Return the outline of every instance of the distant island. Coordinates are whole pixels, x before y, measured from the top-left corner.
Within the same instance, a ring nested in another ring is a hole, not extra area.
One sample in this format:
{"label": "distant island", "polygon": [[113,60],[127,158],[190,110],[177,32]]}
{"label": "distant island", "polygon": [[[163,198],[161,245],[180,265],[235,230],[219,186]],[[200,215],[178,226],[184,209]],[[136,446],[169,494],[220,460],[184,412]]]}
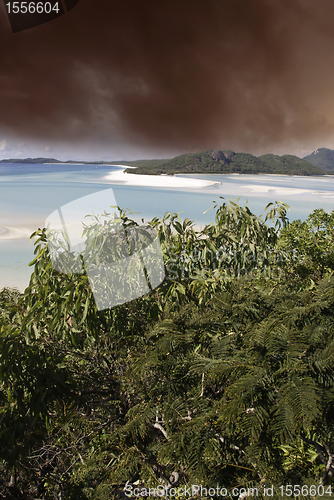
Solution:
{"label": "distant island", "polygon": [[127,168],[124,172],[135,174],[158,175],[168,175],[193,173],[234,174],[276,174],[309,176],[334,175],[334,151],[326,148],[321,148],[302,159],[293,155],[286,155],[280,156],[272,154],[265,154],[258,157],[248,153],[237,153],[231,150],[210,150],[202,152],[183,154],[171,159],[161,159],[126,161],[95,161],[91,162],[70,160],[63,161],[52,158],[42,158],[8,159],[0,160],[1,163],[45,164],[49,163],[110,165],[114,164],[137,168]]}
{"label": "distant island", "polygon": [[37,157],[39,158],[24,158],[6,159],[0,160],[0,165],[1,163],[12,164],[54,164],[58,163],[59,164],[97,164],[95,165],[105,164],[109,165],[114,163],[128,165],[130,162],[118,161],[93,161],[71,160],[60,160],[53,158]]}
{"label": "distant island", "polygon": [[[19,163],[26,164],[33,164],[54,163],[64,163],[59,160],[52,158],[18,158],[12,159],[14,158],[10,159],[6,159],[0,160],[0,163],[10,163],[15,164]],[[66,163],[71,163],[69,162],[63,162]]]}

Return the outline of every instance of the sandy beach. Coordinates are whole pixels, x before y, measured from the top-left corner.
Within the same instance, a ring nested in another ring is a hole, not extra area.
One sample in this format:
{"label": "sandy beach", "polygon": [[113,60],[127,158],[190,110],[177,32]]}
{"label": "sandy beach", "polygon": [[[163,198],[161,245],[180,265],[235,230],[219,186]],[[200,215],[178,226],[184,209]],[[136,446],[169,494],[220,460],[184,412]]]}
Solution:
{"label": "sandy beach", "polygon": [[[202,195],[211,193],[217,195],[221,194],[227,197],[243,196],[252,198],[263,197],[270,197],[271,201],[277,199],[282,199],[289,204],[298,200],[321,200],[329,202],[333,199],[334,193],[330,190],[322,190],[323,182],[329,183],[327,179],[317,179],[322,185],[314,185],[315,180],[310,178],[301,179],[302,185],[297,187],[291,186],[291,177],[267,175],[257,176],[244,176],[236,175],[237,182],[229,180],[214,180],[216,175],[212,175],[212,180],[191,177],[186,174],[174,175],[146,175],[134,174],[125,172],[127,166],[121,165],[111,165],[119,168],[115,170],[103,172],[100,179],[93,177],[81,180],[75,179],[76,184],[103,184],[107,187],[119,186],[123,185],[131,187],[164,188],[176,191],[186,191],[188,197],[197,192]],[[5,210],[0,218],[0,241],[11,240],[28,240],[33,232],[39,227],[45,227],[45,220],[39,219],[36,213],[30,216],[29,212],[21,215],[7,212],[8,218]],[[141,222],[143,216],[139,214],[137,222]],[[208,201],[208,208],[211,202]],[[242,182],[244,177],[246,182]],[[95,190],[99,191],[101,187]],[[334,180],[332,176],[330,180]]]}
{"label": "sandy beach", "polygon": [[[191,189],[199,189],[213,186],[219,184],[219,182],[188,178],[184,177],[144,175],[138,175],[125,173],[126,166],[122,165],[114,165],[122,168],[118,170],[108,173],[103,179],[106,185],[110,184],[113,185],[122,184],[130,186],[142,186],[180,189],[184,188]],[[39,227],[44,227],[46,221],[42,220],[29,220],[25,223],[15,216],[11,216],[7,219],[3,218],[0,221],[0,241],[9,240],[28,240],[33,232]],[[87,183],[87,181],[76,181],[81,182]],[[95,183],[101,184],[100,180]],[[90,183],[95,184],[91,180]]]}
{"label": "sandy beach", "polygon": [[288,196],[299,195],[310,192],[308,189],[304,189],[284,187],[280,187],[278,188],[274,186],[258,185],[247,184],[244,188],[249,192],[249,194],[255,193],[259,193],[274,194],[280,196]]}
{"label": "sandy beach", "polygon": [[[119,171],[114,171],[105,176],[104,179],[112,183],[120,183],[131,186],[144,186],[151,187],[174,188],[180,188],[197,189],[219,185],[221,182],[198,179],[168,175],[143,175],[126,173],[125,170],[121,170]],[[122,165],[124,169],[128,167]],[[112,165],[115,166],[122,166],[120,165]]]}
{"label": "sandy beach", "polygon": [[13,240],[26,239],[30,239],[31,234],[39,227],[44,227],[44,221],[36,223],[36,225],[31,224],[24,226],[20,225],[16,226],[10,225],[10,226],[1,224],[0,228],[0,240]]}

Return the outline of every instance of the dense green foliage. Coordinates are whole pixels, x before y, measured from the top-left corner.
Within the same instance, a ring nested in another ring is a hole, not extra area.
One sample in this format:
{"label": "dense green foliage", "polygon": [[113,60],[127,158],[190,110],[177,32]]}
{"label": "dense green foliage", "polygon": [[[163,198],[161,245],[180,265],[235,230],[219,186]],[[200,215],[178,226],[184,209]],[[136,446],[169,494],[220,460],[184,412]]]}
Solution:
{"label": "dense green foliage", "polygon": [[[208,151],[181,155],[169,160],[141,161],[135,171],[129,169],[128,172],[140,174],[164,174],[187,173],[224,173],[257,174],[263,173],[272,174],[305,175],[323,175],[325,172],[320,168],[313,166],[304,160],[292,155],[276,156],[278,155],[268,154],[257,157],[251,154],[245,153],[238,153],[228,150],[224,151],[218,150],[210,150]],[[132,165],[131,161],[128,165]]]}
{"label": "dense green foliage", "polygon": [[[46,229],[36,231],[34,271],[24,295],[5,289],[0,294],[1,333],[0,338],[0,493],[6,498],[39,499],[105,499],[124,495],[123,488],[163,486],[167,489],[195,484],[215,488],[217,484],[231,492],[236,487],[255,487],[262,496],[264,486],[285,484],[328,485],[333,475],[334,415],[334,215],[317,209],[305,222],[288,222],[285,205],[279,203],[271,204],[264,220],[256,216],[247,208],[232,202],[216,206],[216,220],[198,233],[188,219],[182,222],[177,214],[166,214],[163,219],[153,219],[149,224],[159,232],[167,277],[158,288],[131,302],[98,313],[86,274],[60,274],[53,269],[47,249]],[[121,210],[120,218],[129,232],[136,224]]]}
{"label": "dense green foliage", "polygon": [[304,158],[305,160],[314,165],[330,173],[334,171],[334,151],[330,149],[326,148],[320,148]]}

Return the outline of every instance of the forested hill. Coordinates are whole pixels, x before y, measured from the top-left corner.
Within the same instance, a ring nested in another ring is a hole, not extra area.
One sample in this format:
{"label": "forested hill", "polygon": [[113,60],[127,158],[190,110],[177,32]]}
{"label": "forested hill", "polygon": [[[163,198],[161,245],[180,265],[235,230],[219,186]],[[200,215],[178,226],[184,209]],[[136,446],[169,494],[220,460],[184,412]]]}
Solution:
{"label": "forested hill", "polygon": [[[189,173],[208,173],[273,174],[300,175],[317,175],[334,174],[334,151],[323,148],[309,155],[310,160],[302,159],[293,155],[286,155],[280,156],[272,154],[267,154],[257,157],[248,153],[236,153],[230,150],[211,150],[203,152],[184,154],[171,159],[161,159],[126,161],[81,161],[79,163],[108,165],[113,164],[137,167],[125,170],[130,173],[155,175],[164,174]],[[65,163],[72,164],[78,162],[73,160],[63,161],[52,158],[43,158],[10,159],[0,160],[0,163],[21,163],[32,164]],[[324,156],[333,161],[333,166],[328,165],[328,161],[314,164]]]}
{"label": "forested hill", "polygon": [[303,158],[303,159],[307,161],[313,165],[326,170],[328,174],[334,173],[334,150],[326,148],[320,148],[313,152],[309,155]]}
{"label": "forested hill", "polygon": [[191,173],[229,173],[252,174],[262,174],[260,173],[273,174],[306,175],[323,175],[329,173],[311,164],[305,160],[293,155],[278,156],[273,154],[268,154],[257,157],[251,154],[245,153],[236,153],[230,150],[210,150],[208,151],[181,155],[169,160],[145,160],[134,162],[128,162],[129,165],[136,166],[137,170],[129,169],[128,172],[140,174],[153,174],[157,175],[162,174]]}

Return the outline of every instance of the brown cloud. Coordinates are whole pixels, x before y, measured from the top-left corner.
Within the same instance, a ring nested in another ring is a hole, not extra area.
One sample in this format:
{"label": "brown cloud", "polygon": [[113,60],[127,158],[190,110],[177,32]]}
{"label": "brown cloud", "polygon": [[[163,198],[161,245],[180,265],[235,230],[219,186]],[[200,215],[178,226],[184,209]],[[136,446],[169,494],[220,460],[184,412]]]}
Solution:
{"label": "brown cloud", "polygon": [[118,144],[127,143],[157,150],[200,150],[217,147],[244,150],[255,152],[310,143],[321,146],[334,134],[333,56],[334,50],[334,3],[326,0],[317,5],[312,0],[204,0],[139,1],[135,0],[80,0],[79,4],[67,14],[47,24],[12,35],[3,4],[0,10],[0,131],[4,135],[66,143]]}

